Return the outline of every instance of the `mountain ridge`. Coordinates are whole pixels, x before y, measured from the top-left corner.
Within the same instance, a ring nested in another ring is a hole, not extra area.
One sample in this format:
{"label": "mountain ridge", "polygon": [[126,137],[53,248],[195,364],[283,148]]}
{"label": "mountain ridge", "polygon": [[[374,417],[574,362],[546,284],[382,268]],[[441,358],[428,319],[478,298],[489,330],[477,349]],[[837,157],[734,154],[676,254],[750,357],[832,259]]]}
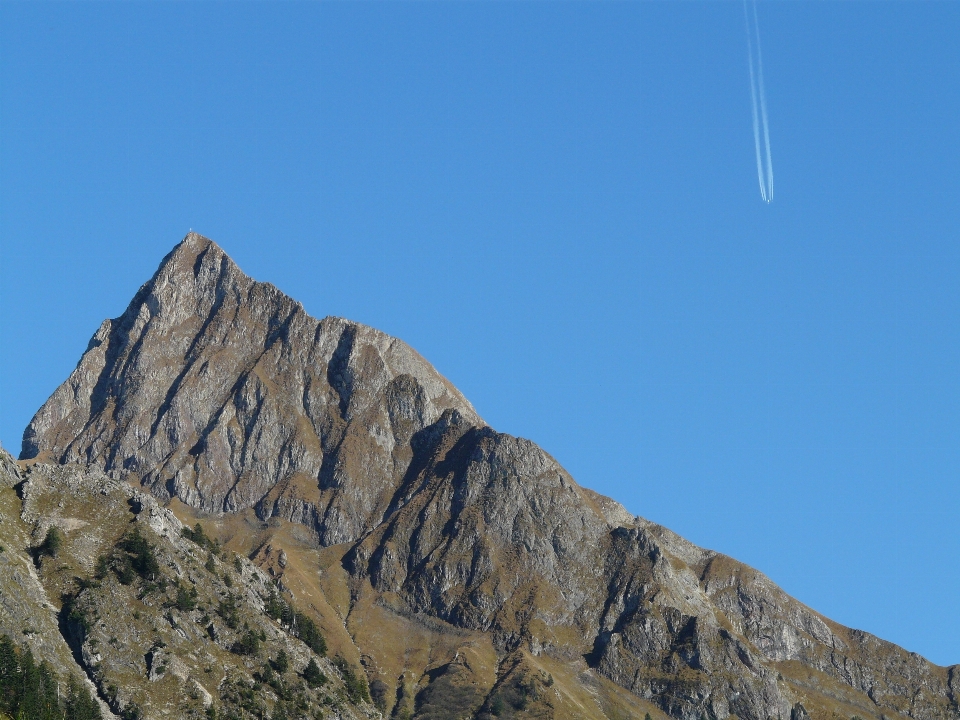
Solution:
{"label": "mountain ridge", "polygon": [[[341,560],[352,607],[361,607],[368,596],[389,612],[431,618],[489,637],[498,658],[523,656],[516,668],[547,657],[560,658],[612,682],[677,719],[792,717],[841,703],[875,718],[958,719],[959,667],[941,668],[868,634],[844,628],[786,595],[764,575],[725,556],[695,546],[666,529],[629,513],[618,503],[579,486],[553,458],[532,442],[493,431],[455,388],[407,345],[370,328],[337,318],[315,320],[275,287],[249,279],[214,242],[191,232],[166,258],[119,318],[103,322],[71,376],[51,396],[25,430],[21,460],[86,464],[148,488],[158,499],[219,517],[250,511],[264,522],[276,519],[311,529],[320,548],[344,547]],[[471,717],[489,713],[498,677],[487,696],[463,700]],[[473,677],[457,665],[425,683],[424,693],[448,675]],[[370,671],[399,694],[405,678]],[[385,650],[367,647],[372,666],[390,664]],[[270,553],[259,547],[250,551],[265,563]]]}

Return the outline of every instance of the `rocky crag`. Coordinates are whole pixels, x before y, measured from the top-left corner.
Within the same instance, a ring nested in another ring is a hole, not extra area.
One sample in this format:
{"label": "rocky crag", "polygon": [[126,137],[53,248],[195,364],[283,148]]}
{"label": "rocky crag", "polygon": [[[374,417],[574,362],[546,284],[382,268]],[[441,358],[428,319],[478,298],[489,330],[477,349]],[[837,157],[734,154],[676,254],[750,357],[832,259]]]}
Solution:
{"label": "rocky crag", "polygon": [[551,457],[532,442],[496,432],[484,424],[467,400],[410,347],[375,330],[338,318],[314,319],[275,287],[250,280],[213,242],[193,233],[176,247],[119,318],[103,322],[71,376],[40,409],[24,433],[21,462],[76,466],[143,490],[185,520],[200,520],[208,533],[248,557],[291,597],[308,605],[334,646],[364,666],[377,705],[386,716],[429,718],[491,717],[620,718],[847,720],[955,720],[960,717],[960,666],[942,668],[868,634],[842,627],[792,599],[756,570],[694,545],[577,484]]}

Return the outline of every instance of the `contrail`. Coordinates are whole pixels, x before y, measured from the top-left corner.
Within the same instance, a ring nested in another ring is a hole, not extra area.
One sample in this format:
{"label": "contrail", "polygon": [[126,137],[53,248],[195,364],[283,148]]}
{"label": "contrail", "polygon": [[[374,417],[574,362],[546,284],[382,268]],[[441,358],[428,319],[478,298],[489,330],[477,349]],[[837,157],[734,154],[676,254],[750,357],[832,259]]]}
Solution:
{"label": "contrail", "polygon": [[[744,13],[747,36],[752,105],[752,114],[758,177],[762,199],[768,203],[773,201],[773,176],[772,159],[763,75],[763,68],[756,0],[750,0],[753,9],[748,8],[748,0],[744,0]],[[762,148],[760,130],[762,123],[763,143]],[[756,58],[754,54],[754,40],[756,47]]]}

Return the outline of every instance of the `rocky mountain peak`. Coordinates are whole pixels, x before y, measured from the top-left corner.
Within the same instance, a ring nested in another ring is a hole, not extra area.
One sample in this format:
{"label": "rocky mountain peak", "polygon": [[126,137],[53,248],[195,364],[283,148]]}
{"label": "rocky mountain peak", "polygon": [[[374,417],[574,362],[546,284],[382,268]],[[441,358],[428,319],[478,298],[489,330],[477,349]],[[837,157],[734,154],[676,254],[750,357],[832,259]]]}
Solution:
{"label": "rocky mountain peak", "polygon": [[104,321],[91,340],[76,369],[36,414],[25,431],[20,457],[89,464],[139,481],[160,497],[173,497],[208,512],[235,511],[254,506],[263,518],[277,513],[313,525],[330,543],[352,538],[387,509],[396,481],[411,458],[410,437],[436,421],[445,410],[454,409],[471,424],[483,425],[472,406],[455,388],[409,346],[374,329],[338,318],[312,319],[299,304],[271,285],[251,280],[213,241],[192,232],[167,256],[120,317]]}

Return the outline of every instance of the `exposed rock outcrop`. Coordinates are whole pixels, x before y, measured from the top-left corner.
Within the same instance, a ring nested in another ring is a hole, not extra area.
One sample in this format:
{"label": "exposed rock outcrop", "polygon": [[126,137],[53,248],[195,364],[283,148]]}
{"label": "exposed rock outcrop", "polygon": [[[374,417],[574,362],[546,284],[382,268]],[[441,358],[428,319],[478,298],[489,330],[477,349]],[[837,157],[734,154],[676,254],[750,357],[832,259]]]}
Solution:
{"label": "exposed rock outcrop", "polygon": [[352,540],[378,523],[411,459],[410,438],[452,407],[476,425],[481,420],[461,394],[406,344],[367,327],[338,318],[312,319],[297,302],[270,285],[251,280],[215,243],[191,233],[164,259],[154,277],[140,289],[122,316],[101,324],[74,372],[37,413],[24,433],[22,457],[89,464],[138,479],[159,497],[177,497],[186,504],[208,511],[238,511],[255,505],[261,517],[279,514],[315,525],[327,545]]}
{"label": "exposed rock outcrop", "polygon": [[[343,677],[353,669],[324,656],[293,621],[278,622],[267,605],[277,594],[271,578],[252,563],[186,532],[178,519],[151,496],[130,485],[78,465],[31,464],[22,470],[0,449],[0,633],[29,645],[36,657],[50,664],[65,688],[68,677],[82,678],[100,699],[104,718],[205,718],[208,710],[224,717],[289,717],[294,707],[305,716],[318,717],[329,707],[345,720],[380,717],[379,712],[365,699],[352,697]],[[62,539],[54,555],[32,553],[52,527],[60,530]],[[323,675],[322,682],[308,682],[306,668],[312,661]]]}

